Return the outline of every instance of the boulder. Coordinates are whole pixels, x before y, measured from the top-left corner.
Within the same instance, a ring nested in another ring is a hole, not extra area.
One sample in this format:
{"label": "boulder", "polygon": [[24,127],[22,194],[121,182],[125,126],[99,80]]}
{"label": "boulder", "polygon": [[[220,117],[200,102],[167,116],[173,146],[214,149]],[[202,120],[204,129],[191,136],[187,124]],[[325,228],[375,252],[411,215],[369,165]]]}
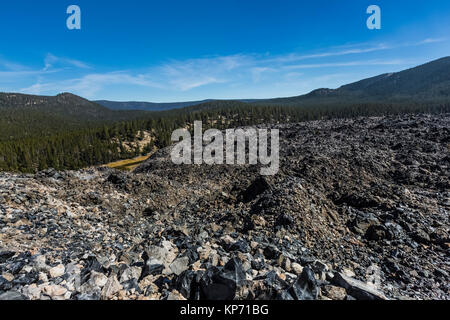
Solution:
{"label": "boulder", "polygon": [[358,280],[347,276],[339,272],[335,272],[332,282],[335,285],[344,288],[349,295],[359,300],[387,300],[386,296],[380,291],[375,288],[371,285]]}

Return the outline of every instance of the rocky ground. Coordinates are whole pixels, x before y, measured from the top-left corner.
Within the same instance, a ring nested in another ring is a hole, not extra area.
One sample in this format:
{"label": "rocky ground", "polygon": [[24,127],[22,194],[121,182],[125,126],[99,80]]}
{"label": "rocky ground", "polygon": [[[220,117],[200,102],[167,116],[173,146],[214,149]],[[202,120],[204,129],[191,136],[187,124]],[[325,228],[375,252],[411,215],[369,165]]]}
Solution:
{"label": "rocky ground", "polygon": [[0,299],[140,299],[449,299],[450,125],[450,114],[321,121],[277,126],[281,135],[281,169],[279,175],[261,178],[258,166],[175,166],[169,161],[169,149],[159,151],[131,174],[104,168],[65,172],[50,170],[33,175],[0,173]]}

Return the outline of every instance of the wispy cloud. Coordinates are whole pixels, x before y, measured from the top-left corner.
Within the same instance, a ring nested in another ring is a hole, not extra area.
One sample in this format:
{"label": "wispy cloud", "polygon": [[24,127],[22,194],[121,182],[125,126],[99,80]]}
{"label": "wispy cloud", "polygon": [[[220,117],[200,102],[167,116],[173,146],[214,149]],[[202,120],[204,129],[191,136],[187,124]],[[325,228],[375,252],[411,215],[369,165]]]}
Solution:
{"label": "wispy cloud", "polygon": [[9,71],[19,71],[26,70],[27,68],[27,67],[21,64],[9,61],[0,57],[0,69],[6,70]]}
{"label": "wispy cloud", "polygon": [[34,94],[42,94],[56,89],[59,92],[75,92],[89,98],[92,97],[106,86],[111,85],[118,85],[123,84],[140,86],[150,88],[162,88],[159,84],[153,82],[143,75],[134,76],[126,73],[127,72],[110,72],[112,73],[98,74],[89,74],[79,78],[60,81],[46,82],[39,81],[36,83],[28,87],[20,89],[20,92]]}
{"label": "wispy cloud", "polygon": [[295,53],[286,55],[279,56],[267,59],[265,62],[270,63],[280,63],[293,62],[303,60],[321,58],[333,57],[349,55],[368,53],[373,52],[391,49],[393,47],[385,44],[378,44],[378,45],[365,48],[356,48],[343,50],[333,51],[329,51],[320,53],[301,55]]}
{"label": "wispy cloud", "polygon": [[416,43],[416,45],[422,45],[435,43],[439,43],[444,42],[448,40],[448,38],[429,38],[425,39]]}
{"label": "wispy cloud", "polygon": [[283,68],[289,70],[300,69],[315,69],[319,68],[342,67],[365,66],[390,65],[404,65],[411,62],[411,60],[397,59],[395,60],[380,60],[358,61],[354,61],[334,63],[307,64],[289,65]]}
{"label": "wispy cloud", "polygon": [[191,59],[184,61],[172,61],[162,66],[150,71],[150,73],[159,74],[163,83],[165,83],[169,86],[185,91],[211,84],[220,83],[224,83],[230,81],[230,73],[234,72],[239,69],[247,67],[248,65],[252,63],[252,57],[245,55],[233,55],[229,56],[210,57],[197,59]]}
{"label": "wispy cloud", "polygon": [[74,67],[84,69],[90,69],[91,67],[87,64],[83,62],[78,60],[61,57],[58,57],[50,53],[48,53],[44,61],[45,66],[44,69],[45,71],[50,69],[56,65],[57,66]]}

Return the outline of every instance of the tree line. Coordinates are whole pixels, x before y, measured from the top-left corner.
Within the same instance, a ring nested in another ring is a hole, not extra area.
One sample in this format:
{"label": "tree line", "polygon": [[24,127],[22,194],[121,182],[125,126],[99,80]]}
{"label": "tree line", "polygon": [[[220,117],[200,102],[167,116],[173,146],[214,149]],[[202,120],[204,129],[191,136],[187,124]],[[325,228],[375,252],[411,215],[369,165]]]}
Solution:
{"label": "tree line", "polygon": [[[268,123],[298,122],[324,119],[390,115],[409,113],[450,113],[450,102],[396,103],[367,103],[302,106],[271,105],[267,106],[257,105],[234,101],[212,101],[197,106],[176,110],[145,113],[138,119],[98,124],[92,123],[86,124],[80,123],[75,126],[64,126],[64,119],[57,120],[44,118],[38,114],[16,114],[9,110],[0,130],[0,171],[9,171],[30,173],[50,168],[61,170],[73,170],[130,158],[147,153],[156,148],[163,148],[171,144],[171,134],[176,129],[189,126],[196,120],[203,120],[203,129],[213,128],[222,129]],[[128,148],[127,143],[141,138],[139,132],[149,131],[154,139],[142,148]],[[27,122],[14,121],[19,118],[27,117]],[[33,132],[33,134],[19,135],[22,131]],[[39,129],[44,124],[49,130]]]}

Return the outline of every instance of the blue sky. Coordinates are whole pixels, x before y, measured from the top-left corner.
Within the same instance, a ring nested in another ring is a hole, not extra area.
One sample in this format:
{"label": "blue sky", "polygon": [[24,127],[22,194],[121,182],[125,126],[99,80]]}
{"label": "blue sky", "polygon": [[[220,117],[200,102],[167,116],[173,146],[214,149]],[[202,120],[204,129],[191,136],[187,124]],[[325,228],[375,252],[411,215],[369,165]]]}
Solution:
{"label": "blue sky", "polygon": [[[0,2],[0,91],[52,95],[62,92],[71,92],[90,99],[133,100],[162,102],[207,99],[264,98],[299,95],[321,87],[335,88],[347,83],[383,73],[403,70],[450,54],[450,1],[436,0],[423,1],[413,0],[321,0],[311,1],[289,0],[172,0],[156,1],[76,0],[34,1],[17,0]],[[82,15],[81,30],[68,30],[66,26],[66,9],[71,4],[79,5]],[[373,3],[381,8],[382,30],[368,30],[366,8]]]}

